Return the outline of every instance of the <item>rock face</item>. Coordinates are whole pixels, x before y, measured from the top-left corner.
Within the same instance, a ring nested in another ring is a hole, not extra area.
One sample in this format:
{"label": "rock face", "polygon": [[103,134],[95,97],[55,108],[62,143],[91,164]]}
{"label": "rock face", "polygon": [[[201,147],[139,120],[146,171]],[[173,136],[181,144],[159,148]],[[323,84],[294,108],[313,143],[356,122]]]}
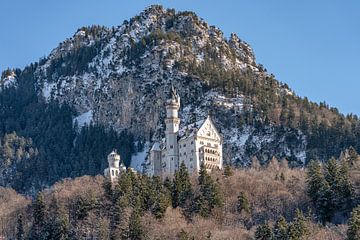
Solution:
{"label": "rock face", "polygon": [[[82,116],[87,116],[86,122],[91,121],[113,127],[117,130],[130,129],[136,137],[150,142],[159,138],[163,135],[164,103],[172,83],[176,87],[182,100],[180,116],[183,125],[204,118],[210,113],[224,136],[224,160],[243,165],[249,164],[252,155],[257,155],[260,161],[266,161],[274,155],[280,158],[287,157],[300,162],[305,160],[306,139],[301,132],[270,125],[259,127],[238,124],[238,119],[245,108],[251,111],[252,107],[250,98],[238,92],[229,97],[220,87],[216,87],[197,73],[215,61],[218,71],[235,71],[247,77],[250,73],[254,81],[262,81],[267,75],[257,63],[251,47],[233,33],[227,40],[219,29],[208,24],[191,12],[177,12],[157,6],[152,6],[133,18],[119,26],[111,29],[95,26],[79,29],[72,38],[66,40],[53,50],[47,58],[40,61],[35,74],[37,80],[36,87],[46,100],[53,98],[73,105],[84,123]],[[284,90],[279,88],[279,94],[283,94]]]}

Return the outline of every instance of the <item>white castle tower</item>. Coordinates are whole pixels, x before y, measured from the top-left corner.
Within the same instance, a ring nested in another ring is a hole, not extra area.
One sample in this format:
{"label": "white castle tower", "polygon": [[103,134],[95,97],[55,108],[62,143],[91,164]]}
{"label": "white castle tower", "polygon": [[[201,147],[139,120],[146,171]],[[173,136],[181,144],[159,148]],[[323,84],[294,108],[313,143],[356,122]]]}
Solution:
{"label": "white castle tower", "polygon": [[171,92],[171,97],[167,100],[166,105],[166,120],[165,118],[166,128],[165,135],[167,152],[165,162],[166,162],[165,173],[172,175],[178,169],[179,163],[179,157],[178,140],[177,142],[180,120],[178,117],[178,113],[180,106],[180,98],[176,91],[172,85]]}
{"label": "white castle tower", "polygon": [[[116,150],[114,150],[107,156],[109,167],[104,170],[104,175],[107,177],[109,177],[112,183],[116,181],[122,172],[126,171],[126,168],[121,161],[121,159],[119,154],[117,154]],[[120,163],[121,162],[121,165]]]}
{"label": "white castle tower", "polygon": [[149,168],[148,175],[153,176],[159,176],[163,178],[168,177],[172,177],[174,173],[178,170],[181,163],[184,163],[190,173],[198,173],[202,164],[203,164],[208,171],[219,169],[222,169],[223,165],[222,152],[222,145],[223,141],[221,135],[217,130],[210,116],[205,119],[191,123],[179,129],[180,121],[178,114],[180,106],[180,97],[172,86],[170,97],[166,102],[166,112],[165,125],[166,123],[165,137],[159,141],[154,142],[149,154]]}

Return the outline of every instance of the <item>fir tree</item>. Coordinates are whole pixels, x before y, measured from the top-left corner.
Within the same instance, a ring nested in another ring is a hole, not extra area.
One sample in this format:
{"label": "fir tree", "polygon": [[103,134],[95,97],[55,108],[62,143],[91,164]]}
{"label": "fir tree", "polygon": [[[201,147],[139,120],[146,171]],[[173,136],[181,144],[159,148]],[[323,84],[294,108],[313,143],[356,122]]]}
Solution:
{"label": "fir tree", "polygon": [[291,223],[289,227],[289,231],[288,236],[289,234],[289,239],[294,240],[299,240],[306,236],[308,234],[308,230],[306,222],[306,219],[303,214],[299,209],[296,209],[295,217]]}
{"label": "fir tree", "polygon": [[198,212],[204,217],[208,217],[212,211],[213,208],[218,207],[222,207],[223,205],[223,200],[219,190],[218,186],[207,172],[207,171],[203,164],[202,163],[199,173],[198,181],[200,188],[200,196],[197,197],[196,203]]}
{"label": "fir tree", "polygon": [[350,180],[348,165],[346,162],[342,162],[340,166],[340,175],[339,188],[338,186],[339,192],[339,197],[338,201],[339,205],[339,209],[346,212],[350,211],[353,205],[354,190],[352,184]]}
{"label": "fir tree", "polygon": [[55,197],[54,197],[51,202],[49,208],[50,210],[48,215],[47,224],[49,234],[48,238],[50,239],[59,240],[63,240],[68,239],[68,224],[69,226],[68,220],[65,215],[64,211],[57,201]]}
{"label": "fir tree", "polygon": [[249,201],[247,197],[244,192],[240,192],[239,197],[238,195],[237,206],[237,212],[240,213],[245,212],[243,213],[249,214],[250,212],[250,206]]}
{"label": "fir tree", "polygon": [[184,163],[182,162],[180,166],[180,167],[179,171],[175,172],[173,182],[172,199],[173,207],[175,208],[179,206],[183,208],[185,207],[187,202],[191,201],[193,194],[188,171]]}
{"label": "fir tree", "polygon": [[273,239],[273,235],[270,227],[268,223],[267,222],[264,224],[260,225],[256,228],[255,235],[255,239],[258,240],[271,240]]}
{"label": "fir tree", "polygon": [[19,214],[17,219],[16,234],[16,240],[24,240],[25,238],[24,228],[23,223],[23,218],[21,214]]}
{"label": "fir tree", "polygon": [[132,213],[130,217],[129,228],[129,239],[134,240],[138,240],[143,239],[144,232],[143,231],[140,220],[140,214],[139,209],[135,208]]}
{"label": "fir tree", "polygon": [[226,165],[224,169],[224,175],[225,177],[229,177],[233,175],[233,171],[230,165]]}
{"label": "fir tree", "polygon": [[348,223],[347,238],[349,240],[359,240],[360,238],[360,206],[354,208],[351,214],[351,216]]}
{"label": "fir tree", "polygon": [[171,202],[171,198],[169,193],[167,189],[161,182],[159,177],[153,177],[152,181],[151,182],[151,194],[150,198],[151,204],[151,211],[157,219],[164,217],[167,207],[169,206]]}
{"label": "fir tree", "polygon": [[48,238],[48,232],[46,231],[48,226],[46,224],[46,214],[47,216],[46,206],[44,201],[44,197],[42,193],[38,193],[38,194],[34,203],[33,204],[33,219],[34,219],[32,228],[31,233],[31,238],[34,239],[39,239],[39,240]]}
{"label": "fir tree", "polygon": [[280,216],[280,217],[277,221],[274,226],[273,233],[274,239],[277,240],[288,240],[289,236],[288,235],[288,225],[286,219],[282,216]]}
{"label": "fir tree", "polygon": [[106,199],[110,201],[113,201],[113,191],[112,184],[110,178],[105,178],[104,180],[103,187]]}
{"label": "fir tree", "polygon": [[321,171],[321,166],[318,161],[311,161],[308,167],[307,176],[307,192],[310,198],[314,204],[316,204],[320,196],[319,195],[319,190],[323,187],[325,180]]}

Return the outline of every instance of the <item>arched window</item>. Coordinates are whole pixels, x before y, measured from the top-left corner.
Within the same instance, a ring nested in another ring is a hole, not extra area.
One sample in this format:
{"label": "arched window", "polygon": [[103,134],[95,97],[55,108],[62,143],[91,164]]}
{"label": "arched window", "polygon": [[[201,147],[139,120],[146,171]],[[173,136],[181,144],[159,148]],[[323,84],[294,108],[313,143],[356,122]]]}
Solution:
{"label": "arched window", "polygon": [[112,170],[112,176],[114,176],[114,170]]}

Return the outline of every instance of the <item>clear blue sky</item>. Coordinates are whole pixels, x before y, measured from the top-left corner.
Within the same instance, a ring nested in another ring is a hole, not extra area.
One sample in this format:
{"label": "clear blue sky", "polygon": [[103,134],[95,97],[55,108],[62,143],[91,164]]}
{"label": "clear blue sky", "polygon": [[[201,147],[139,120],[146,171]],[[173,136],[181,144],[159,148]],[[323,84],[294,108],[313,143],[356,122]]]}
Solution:
{"label": "clear blue sky", "polygon": [[59,1],[37,0],[1,0],[0,27],[0,71],[10,67],[22,67],[46,55],[64,39],[72,36],[79,27],[96,24],[108,26],[120,25],[123,21],[137,14],[147,6],[156,3],[179,10],[190,10],[195,12],[211,25],[215,25],[224,31],[226,37],[232,32],[237,33],[239,37],[251,44],[257,57],[257,62],[262,64],[281,81],[287,83],[299,96],[307,96],[314,101],[325,101],[332,106],[338,107],[343,114],[352,112],[360,115],[360,79],[358,71],[360,70],[360,0],[304,0],[300,1],[292,0],[254,0],[240,1],[230,0],[212,1],[180,0],[154,1],[136,0],[132,1],[110,0],[63,0]]}

